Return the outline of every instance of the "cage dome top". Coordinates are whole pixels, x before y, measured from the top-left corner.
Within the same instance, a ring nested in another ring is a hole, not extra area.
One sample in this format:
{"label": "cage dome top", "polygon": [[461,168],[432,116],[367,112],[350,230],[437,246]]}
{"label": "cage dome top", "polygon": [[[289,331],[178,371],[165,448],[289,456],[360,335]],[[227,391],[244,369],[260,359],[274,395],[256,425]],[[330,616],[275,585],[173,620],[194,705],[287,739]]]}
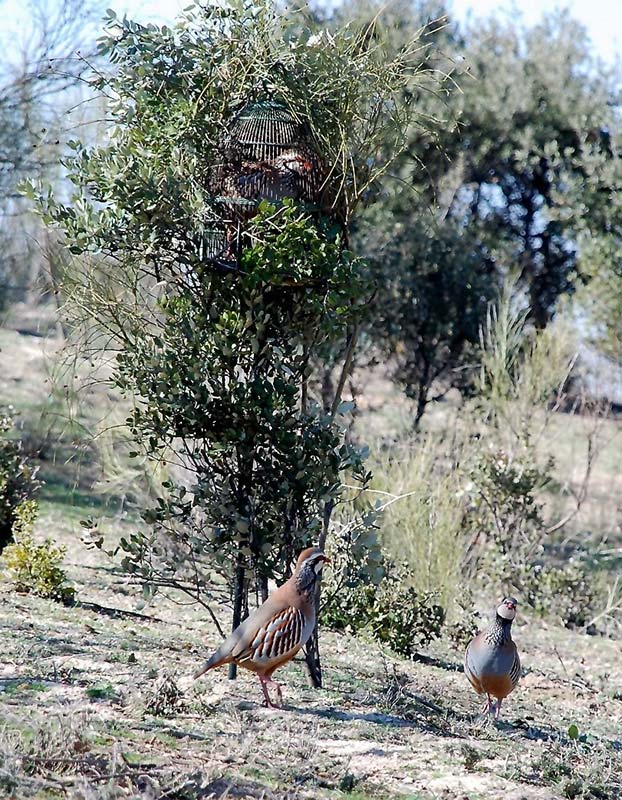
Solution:
{"label": "cage dome top", "polygon": [[309,148],[309,133],[305,124],[296,118],[286,105],[280,101],[263,99],[249,103],[235,116],[229,127],[226,139],[226,149],[244,160],[263,160],[275,157],[285,150],[300,147]]}

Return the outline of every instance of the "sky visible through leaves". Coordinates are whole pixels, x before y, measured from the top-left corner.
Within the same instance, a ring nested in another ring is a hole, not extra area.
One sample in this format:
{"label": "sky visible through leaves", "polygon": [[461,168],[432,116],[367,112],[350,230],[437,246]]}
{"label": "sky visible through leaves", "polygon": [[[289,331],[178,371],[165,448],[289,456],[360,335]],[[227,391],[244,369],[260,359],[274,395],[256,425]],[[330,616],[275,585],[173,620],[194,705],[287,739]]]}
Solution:
{"label": "sky visible through leaves", "polygon": [[[517,19],[521,17],[525,25],[535,24],[541,19],[543,14],[558,9],[562,13],[571,15],[586,27],[599,56],[606,62],[613,63],[622,51],[622,2],[618,0],[567,0],[563,2],[556,0],[453,0],[450,5],[458,21],[473,20],[495,13]],[[142,22],[171,23],[179,11],[189,4],[190,0],[107,0],[101,0],[102,17],[107,7],[111,7],[121,15],[125,12],[131,17]],[[19,59],[20,44],[28,38],[28,4],[20,0],[0,0],[0,45],[6,57],[12,50]],[[323,0],[327,6],[336,5],[335,0]],[[56,0],[49,0],[49,7],[53,7]]]}

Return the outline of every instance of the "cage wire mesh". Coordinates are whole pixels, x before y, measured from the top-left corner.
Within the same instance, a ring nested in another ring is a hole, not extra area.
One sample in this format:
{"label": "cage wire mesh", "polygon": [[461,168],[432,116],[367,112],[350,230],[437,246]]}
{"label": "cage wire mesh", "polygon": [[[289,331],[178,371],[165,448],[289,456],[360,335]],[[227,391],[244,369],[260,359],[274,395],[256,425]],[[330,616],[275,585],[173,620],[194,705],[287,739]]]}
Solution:
{"label": "cage wire mesh", "polygon": [[279,101],[262,99],[248,104],[234,117],[222,141],[220,163],[214,165],[210,189],[213,205],[221,222],[207,225],[201,237],[201,260],[227,265],[234,265],[239,255],[244,224],[253,217],[261,200],[276,203],[288,198],[318,206],[324,178],[323,165],[311,142],[311,137],[307,126],[293,115],[286,105]]}

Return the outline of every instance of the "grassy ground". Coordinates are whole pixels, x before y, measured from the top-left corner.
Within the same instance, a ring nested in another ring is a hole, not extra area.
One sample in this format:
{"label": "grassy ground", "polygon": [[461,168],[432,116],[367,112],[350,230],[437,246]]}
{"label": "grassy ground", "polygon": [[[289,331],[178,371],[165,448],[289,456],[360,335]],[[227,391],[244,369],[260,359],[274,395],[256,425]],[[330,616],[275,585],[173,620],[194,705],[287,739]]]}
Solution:
{"label": "grassy ground", "polygon": [[[139,589],[81,544],[79,520],[95,510],[109,515],[103,532],[111,539],[131,528],[129,522],[89,494],[87,474],[73,480],[71,466],[63,458],[44,463],[45,488],[37,532],[67,546],[67,570],[80,604],[71,608],[14,592],[0,581],[0,796],[101,798],[313,798],[397,798],[481,800],[549,798],[617,798],[622,796],[622,662],[619,641],[569,631],[520,614],[515,633],[525,671],[498,724],[481,718],[480,704],[461,671],[462,648],[443,640],[426,649],[418,660],[407,662],[365,641],[327,633],[321,636],[326,688],[321,692],[308,689],[298,660],[276,674],[285,683],[286,707],[278,712],[261,708],[259,683],[248,673],[229,683],[224,670],[213,671],[188,688],[182,678],[192,672],[218,642],[218,636],[203,612],[162,597],[138,614]],[[45,399],[43,352],[54,348],[44,340],[5,329],[0,334],[4,370],[0,376],[0,402],[9,399],[27,411]]]}

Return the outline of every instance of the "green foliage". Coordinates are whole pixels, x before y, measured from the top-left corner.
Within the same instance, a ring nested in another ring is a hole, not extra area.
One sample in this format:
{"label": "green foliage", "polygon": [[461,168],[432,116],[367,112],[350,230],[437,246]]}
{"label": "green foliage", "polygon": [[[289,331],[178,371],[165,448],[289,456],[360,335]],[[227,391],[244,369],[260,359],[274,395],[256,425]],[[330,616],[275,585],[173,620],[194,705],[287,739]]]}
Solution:
{"label": "green foliage", "polygon": [[573,365],[572,340],[561,320],[539,332],[529,328],[524,314],[517,309],[510,293],[506,292],[496,307],[490,310],[486,326],[482,333],[482,357],[479,381],[480,394],[475,407],[487,423],[478,436],[478,444],[469,454],[468,479],[463,489],[466,508],[464,523],[468,544],[463,567],[470,575],[496,582],[519,594],[522,600],[544,615],[556,617],[565,624],[586,624],[595,595],[580,553],[560,565],[555,558],[551,529],[545,518],[543,492],[551,481],[555,461],[551,455],[543,462],[535,445],[548,424],[547,406],[559,400]]}
{"label": "green foliage", "polygon": [[535,564],[529,574],[525,575],[523,579],[524,598],[537,612],[543,616],[559,620],[563,625],[581,627],[586,626],[594,613],[597,596],[597,592],[594,577],[578,556],[573,556],[567,562]]}
{"label": "green foliage", "polygon": [[466,395],[471,394],[476,376],[473,366],[477,356],[480,328],[484,322],[488,303],[496,297],[496,281],[492,261],[484,248],[471,236],[451,222],[434,225],[417,218],[417,208],[412,206],[413,218],[405,225],[401,205],[396,202],[392,219],[386,219],[387,202],[364,217],[356,238],[356,246],[371,261],[372,273],[378,286],[374,317],[368,326],[368,335],[375,345],[381,348],[392,367],[392,378],[415,403],[414,426],[418,425],[430,399],[441,399],[449,388],[457,387]]}
{"label": "green foliage", "polygon": [[[317,534],[324,503],[339,496],[339,472],[348,468],[359,480],[367,480],[357,448],[345,443],[339,415],[324,414],[311,400],[303,408],[301,390],[308,371],[309,350],[329,336],[338,336],[360,310],[352,301],[358,292],[357,261],[290,204],[277,211],[266,206],[251,227],[252,246],[244,249],[241,272],[233,276],[205,275],[202,283],[159,300],[160,329],[152,338],[144,337],[140,319],[123,333],[133,340],[118,357],[115,383],[121,390],[150,400],[136,406],[129,426],[138,449],[148,452],[172,450],[184,442],[186,462],[197,480],[191,487],[169,480],[164,485],[169,497],[161,497],[156,507],[143,512],[144,521],[157,529],[162,547],[154,547],[152,535],[139,533],[121,541],[124,568],[142,576],[147,561],[166,580],[184,576],[197,559],[208,555],[216,569],[227,577],[231,561],[238,555],[268,574],[283,573],[293,553]],[[303,282],[311,276],[322,284],[321,292],[284,284],[283,280]]]}
{"label": "green foliage", "polygon": [[[112,63],[112,71],[93,74],[92,87],[108,97],[112,123],[106,144],[90,148],[77,141],[69,143],[71,153],[64,163],[75,191],[67,203],[28,184],[24,191],[37,198],[45,221],[61,230],[80,265],[66,274],[64,284],[83,355],[115,351],[110,382],[134,403],[128,426],[136,455],[171,465],[154,507],[143,510],[144,528],[121,540],[113,554],[121,554],[123,568],[143,581],[146,600],[160,587],[176,586],[197,598],[224,585],[242,588],[245,569],[265,583],[268,576],[284,578],[298,549],[319,537],[341,495],[341,472],[364,484],[369,479],[360,450],[347,440],[339,395],[322,406],[308,381],[319,353],[351,341],[372,293],[362,262],[348,251],[343,234],[356,205],[402,149],[410,126],[421,123],[413,100],[426,48],[411,40],[396,52],[379,26],[345,26],[327,39],[313,35],[300,13],[293,19],[267,3],[187,8],[174,29],[144,26],[110,15],[99,52]],[[249,103],[266,97],[281,101],[307,128],[328,175],[320,208],[306,209],[287,200],[275,207],[262,202],[244,229],[237,268],[227,270],[204,259],[201,242],[224,223],[222,205],[213,195],[213,169],[221,162],[223,135],[234,114]],[[103,549],[103,541],[95,535],[92,544]]]}
{"label": "green foliage", "polygon": [[[612,163],[604,166],[594,165],[600,175],[603,185],[601,191],[589,184],[583,187],[582,200],[590,210],[590,216],[579,239],[582,273],[586,280],[578,292],[577,305],[586,317],[585,327],[587,339],[602,353],[617,364],[622,363],[622,261],[620,254],[619,242],[622,231],[622,206],[618,188],[621,182],[619,159],[615,159]],[[594,230],[600,221],[601,230]]]}
{"label": "green foliage", "polygon": [[90,687],[86,690],[87,697],[92,700],[108,700],[113,699],[118,695],[112,685],[108,684],[103,684],[98,686]]}
{"label": "green foliage", "polygon": [[56,546],[49,537],[41,544],[36,544],[31,530],[37,515],[37,504],[33,501],[29,501],[21,506],[15,532],[16,542],[5,547],[2,554],[2,562],[6,578],[10,581],[17,592],[28,593],[67,604],[73,601],[75,590],[68,583],[66,574],[62,567],[66,548]]}
{"label": "green foliage", "polygon": [[[292,19],[268,2],[239,4],[188,8],[174,30],[108,17],[106,34],[99,41],[99,54],[114,64],[114,73],[97,72],[92,79],[93,87],[110,98],[110,112],[114,120],[111,145],[88,150],[78,141],[69,142],[76,155],[65,163],[78,190],[70,205],[53,204],[50,217],[62,223],[74,254],[132,252],[142,259],[150,255],[163,262],[173,251],[185,267],[197,267],[200,259],[189,238],[210,226],[217,216],[209,191],[210,171],[220,158],[218,149],[224,122],[243,106],[257,97],[276,97],[311,128],[312,136],[332,175],[328,203],[342,208],[347,221],[371,181],[377,180],[404,146],[409,125],[424,124],[412,100],[419,79],[434,82],[427,74],[421,75],[426,46],[415,37],[396,53],[388,54],[389,33],[373,25],[362,31],[357,26],[344,26],[327,40],[314,33],[301,11]],[[25,188],[35,196],[33,186]]]}
{"label": "green foliage", "polygon": [[398,654],[409,657],[422,645],[439,635],[445,616],[443,608],[433,602],[437,595],[433,592],[418,591],[413,585],[413,575],[405,564],[398,568],[383,551],[376,530],[382,523],[385,511],[379,503],[372,507],[358,493],[351,501],[356,513],[352,517],[352,509],[345,503],[341,515],[337,514],[336,524],[328,542],[328,552],[331,558],[331,568],[323,578],[323,604],[321,612],[321,622],[332,629],[354,633],[364,632],[377,641],[386,644]]}
{"label": "green foliage", "polygon": [[435,603],[433,593],[418,593],[409,583],[411,578],[406,567],[397,568],[388,562],[384,564],[384,576],[378,586],[371,581],[350,581],[334,588],[333,594],[329,583],[327,589],[330,596],[322,615],[322,623],[333,629],[355,633],[365,632],[375,640],[388,646],[396,653],[405,657],[411,657],[418,648],[439,636],[445,619],[445,613],[442,607]]}
{"label": "green foliage", "polygon": [[622,776],[614,747],[600,743],[593,737],[580,733],[577,725],[571,724],[568,729],[569,740],[556,742],[548,752],[530,765],[532,780],[534,772],[542,783],[555,786],[560,796],[572,800],[614,800],[619,796],[622,789]]}
{"label": "green foliage", "polygon": [[480,368],[476,387],[480,411],[491,422],[498,433],[506,432],[505,438],[508,443],[529,446],[542,434],[548,422],[548,416],[533,410],[543,411],[557,402],[562,396],[575,364],[578,342],[565,317],[561,316],[543,330],[533,328],[529,323],[527,312],[521,309],[515,281],[509,280],[497,303],[489,307],[480,335]]}
{"label": "green foliage", "polygon": [[453,194],[447,214],[460,220],[467,229],[478,235],[502,268],[521,267],[520,280],[529,297],[529,316],[539,327],[547,323],[559,297],[572,291],[581,262],[575,241],[586,225],[595,236],[607,231],[598,218],[592,218],[585,202],[585,190],[598,194],[611,190],[602,172],[614,161],[610,132],[619,128],[619,112],[610,99],[616,94],[615,77],[595,61],[584,29],[566,15],[552,14],[534,28],[522,29],[513,22],[494,20],[468,29],[465,57],[475,80],[460,80],[461,93],[453,98],[460,109],[461,125],[443,137],[443,144],[453,157],[454,179],[461,189]]}
{"label": "green foliage", "polygon": [[[440,92],[421,92],[416,100],[431,122],[427,130],[411,127],[408,146],[393,166],[372,213],[362,223],[353,241],[380,266],[376,317],[367,329],[373,343],[395,355],[395,380],[417,402],[416,417],[423,413],[427,396],[442,395],[448,386],[472,389],[469,355],[477,356],[477,313],[484,314],[484,304],[477,305],[478,293],[485,302],[512,272],[516,272],[529,319],[539,328],[548,325],[566,297],[579,289],[580,319],[591,318],[584,331],[614,359],[620,361],[622,274],[618,247],[622,225],[620,138],[620,112],[617,71],[600,63],[583,27],[566,14],[550,13],[532,27],[496,16],[462,27],[441,4],[403,1],[391,6],[395,47],[446,13],[450,22],[435,38],[439,45],[426,53],[428,66],[448,71],[452,78]],[[372,19],[382,6],[378,2],[341,3],[336,19]]]}
{"label": "green foliage", "polygon": [[468,508],[464,523],[468,544],[464,567],[471,575],[519,592],[521,600],[542,615],[555,618],[567,625],[585,625],[589,620],[595,597],[594,584],[579,554],[565,562],[558,563],[553,554],[552,541],[544,515],[542,491],[551,479],[552,458],[544,468],[537,465],[534,451],[525,450],[521,456],[512,456],[502,450],[489,449],[481,454],[472,467],[466,495]]}
{"label": "green foliage", "polygon": [[477,613],[473,601],[473,589],[463,580],[459,591],[455,592],[452,604],[453,621],[445,626],[445,634],[457,650],[463,651],[478,631]]}
{"label": "green foliage", "polygon": [[32,507],[29,503],[39,485],[36,479],[36,471],[22,452],[21,443],[8,435],[13,426],[13,419],[10,411],[0,412],[0,551],[13,540],[18,528],[23,525],[31,511]]}
{"label": "green foliage", "polygon": [[473,551],[483,552],[483,557],[478,559],[477,571],[500,580],[505,584],[517,586],[522,582],[520,577],[524,570],[530,570],[535,560],[541,556],[546,535],[546,526],[543,516],[542,503],[538,499],[538,493],[549,480],[548,470],[540,469],[526,453],[523,458],[511,457],[505,451],[492,448],[482,453],[471,470],[468,497],[468,511],[466,523],[473,534]]}

